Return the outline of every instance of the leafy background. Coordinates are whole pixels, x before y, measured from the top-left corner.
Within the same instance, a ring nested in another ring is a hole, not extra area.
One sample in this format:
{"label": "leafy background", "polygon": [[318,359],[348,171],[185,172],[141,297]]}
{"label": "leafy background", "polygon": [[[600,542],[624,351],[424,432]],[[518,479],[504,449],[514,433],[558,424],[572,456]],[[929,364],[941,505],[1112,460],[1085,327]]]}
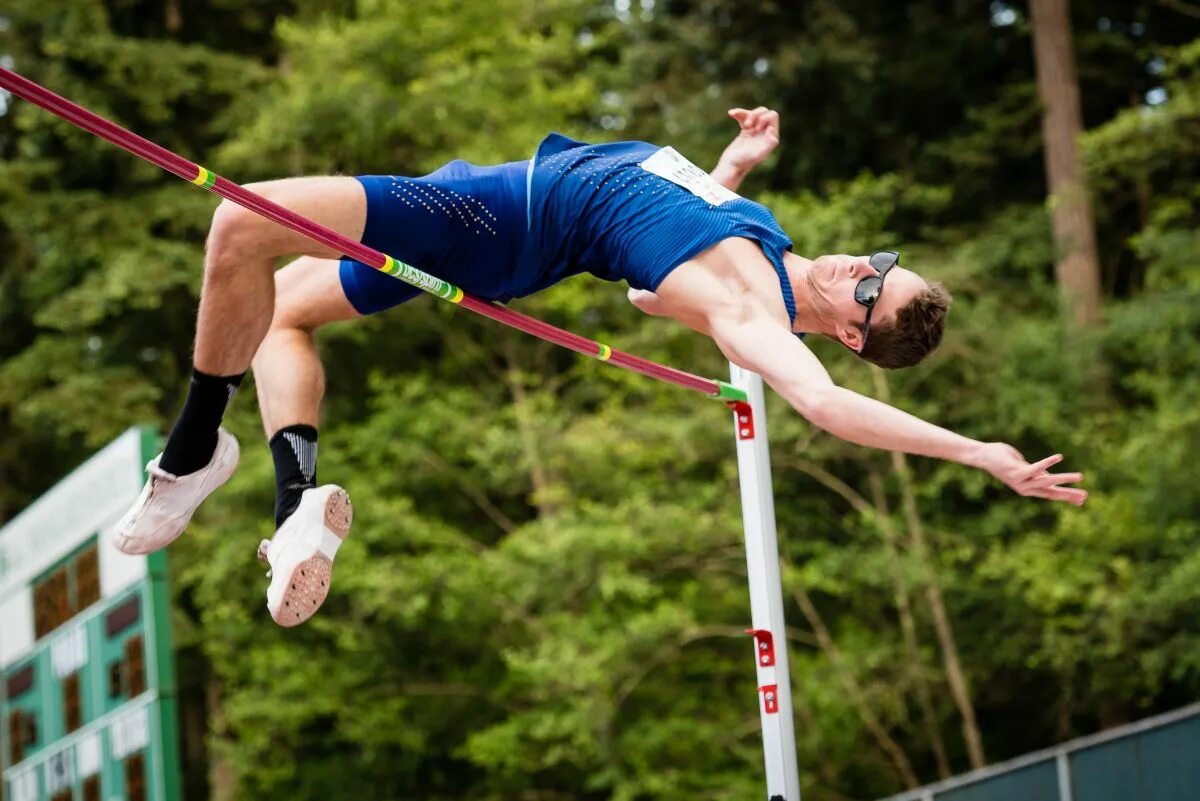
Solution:
{"label": "leafy background", "polygon": [[[971,767],[970,736],[991,762],[1185,703],[1200,692],[1200,491],[1194,468],[1200,440],[1200,218],[1200,7],[1189,0],[1075,0],[1072,18],[1087,131],[1082,142],[1100,239],[1105,324],[1083,335],[1065,329],[1055,281],[1028,8],[1023,3],[866,0],[743,3],[730,0],[70,0],[8,0],[0,11],[0,55],[24,74],[237,181],[319,172],[421,174],[456,156],[483,163],[526,158],[547,129],[591,139],[641,138],[673,144],[699,163],[712,162],[733,130],[724,110],[767,103],[783,113],[783,144],[744,189],[773,207],[803,255],[901,247],[907,264],[945,282],[958,297],[945,345],[925,366],[885,376],[817,342],[837,380],[974,437],[1011,441],[1030,457],[1062,450],[1094,494],[1082,510],[1028,502],[963,467],[854,448],[821,434],[773,398],[769,412],[803,791],[813,801],[873,798]],[[358,517],[329,605],[306,628],[281,632],[266,619],[256,542],[270,533],[272,483],[250,384],[227,421],[245,444],[243,468],[172,552],[188,798],[742,799],[761,794],[761,759],[735,471],[726,411],[420,298],[396,313],[326,330],[319,339],[329,373],[320,474],[351,489]],[[169,424],[183,397],[205,233],[215,200],[38,110],[5,97],[0,135],[0,520],[7,519],[94,449],[133,423]],[[717,376],[725,366],[710,342],[630,309],[617,287],[582,278],[516,304],[524,311],[658,360]]]}

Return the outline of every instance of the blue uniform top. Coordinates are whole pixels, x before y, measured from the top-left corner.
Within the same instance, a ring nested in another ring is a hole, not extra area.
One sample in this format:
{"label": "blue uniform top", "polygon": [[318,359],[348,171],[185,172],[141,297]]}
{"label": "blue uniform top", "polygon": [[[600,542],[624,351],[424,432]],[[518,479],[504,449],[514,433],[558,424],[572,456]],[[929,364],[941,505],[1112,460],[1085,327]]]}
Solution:
{"label": "blue uniform top", "polygon": [[[631,286],[654,291],[671,270],[726,238],[743,237],[757,241],[777,273],[789,317],[795,322],[795,302],[783,264],[783,253],[793,245],[766,207],[735,195],[718,206],[641,165],[661,149],[644,141],[590,145],[553,133],[541,141],[533,160],[485,167],[454,160],[426,177],[359,176],[368,200],[363,242],[489,300],[505,301],[536,292],[583,271],[611,281],[626,280]],[[340,272],[343,289],[356,309],[365,315],[388,308],[420,294],[419,290],[363,264],[344,257]]]}
{"label": "blue uniform top", "polygon": [[661,149],[656,145],[635,141],[591,145],[552,132],[539,146],[528,173],[529,237],[525,256],[538,262],[536,282],[518,292],[523,295],[545,288],[573,274],[587,272],[609,281],[626,280],[632,287],[653,291],[675,267],[728,237],[743,237],[757,241],[778,275],[789,317],[794,324],[796,312],[792,289],[783,265],[783,253],[793,245],[766,206],[740,197],[717,206],[669,180],[643,169],[640,164]]}

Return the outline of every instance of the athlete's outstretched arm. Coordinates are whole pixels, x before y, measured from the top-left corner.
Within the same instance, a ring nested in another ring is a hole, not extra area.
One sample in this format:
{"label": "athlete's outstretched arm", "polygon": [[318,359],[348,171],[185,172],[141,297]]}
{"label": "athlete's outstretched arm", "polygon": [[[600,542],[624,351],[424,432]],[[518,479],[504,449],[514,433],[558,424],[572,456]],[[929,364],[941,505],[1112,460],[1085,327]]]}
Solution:
{"label": "athlete's outstretched arm", "polygon": [[1082,481],[1081,473],[1052,474],[1047,469],[1063,460],[1060,453],[1031,464],[1015,448],[1000,442],[984,443],[946,430],[893,407],[836,385],[819,361],[805,345],[751,301],[733,300],[712,310],[709,320],[712,337],[729,360],[757,373],[811,423],[844,440],[863,445],[950,460],[985,470],[1020,494],[1082,505],[1088,492],[1068,485]]}
{"label": "athlete's outstretched arm", "polygon": [[732,109],[727,114],[739,123],[739,133],[722,154],[717,165],[710,174],[714,179],[732,191],[736,191],[748,173],[768,156],[779,143],[779,114],[772,110],[761,106],[751,110],[738,108]]}

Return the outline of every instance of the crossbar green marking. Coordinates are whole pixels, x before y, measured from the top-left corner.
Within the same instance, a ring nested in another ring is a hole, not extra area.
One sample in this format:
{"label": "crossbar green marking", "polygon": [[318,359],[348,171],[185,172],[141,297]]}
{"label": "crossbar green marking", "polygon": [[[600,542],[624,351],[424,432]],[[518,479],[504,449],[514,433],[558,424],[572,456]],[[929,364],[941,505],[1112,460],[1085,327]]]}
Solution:
{"label": "crossbar green marking", "polygon": [[217,175],[203,167],[198,167],[198,175],[190,182],[196,185],[205,188],[212,188],[216,181]]}
{"label": "crossbar green marking", "polygon": [[747,402],[748,398],[746,391],[733,385],[723,381],[718,381],[718,391],[715,397],[724,400]]}
{"label": "crossbar green marking", "polygon": [[455,285],[438,278],[415,267],[385,254],[385,264],[380,270],[422,290],[454,303],[459,303],[464,296],[464,291]]}

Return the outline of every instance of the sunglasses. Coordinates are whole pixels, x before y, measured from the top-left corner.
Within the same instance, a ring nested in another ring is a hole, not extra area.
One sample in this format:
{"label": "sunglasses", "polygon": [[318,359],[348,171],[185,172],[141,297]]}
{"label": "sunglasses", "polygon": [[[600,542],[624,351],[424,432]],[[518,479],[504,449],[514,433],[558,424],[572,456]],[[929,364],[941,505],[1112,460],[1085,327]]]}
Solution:
{"label": "sunglasses", "polygon": [[855,301],[868,309],[862,329],[863,338],[862,347],[865,347],[870,328],[871,316],[880,296],[886,274],[899,264],[900,254],[894,251],[877,251],[869,258],[869,264],[879,274],[861,279],[855,287],[854,296]]}

